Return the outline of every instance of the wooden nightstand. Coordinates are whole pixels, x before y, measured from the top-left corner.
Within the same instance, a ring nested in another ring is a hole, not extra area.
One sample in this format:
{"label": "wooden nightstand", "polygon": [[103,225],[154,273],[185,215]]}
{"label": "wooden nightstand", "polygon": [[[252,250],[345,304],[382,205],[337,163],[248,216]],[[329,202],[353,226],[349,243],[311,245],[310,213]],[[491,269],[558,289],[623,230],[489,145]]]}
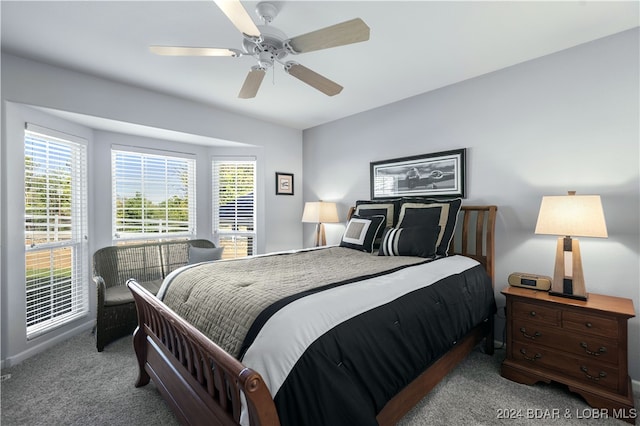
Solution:
{"label": "wooden nightstand", "polygon": [[628,370],[627,339],[627,320],[635,316],[632,300],[589,293],[587,301],[551,296],[546,292],[514,287],[508,287],[501,291],[506,297],[507,333],[507,354],[501,369],[501,376],[517,382],[530,385],[539,381],[564,383],[572,391],[582,395],[590,406],[607,410],[610,417],[616,417],[633,423],[636,415]]}

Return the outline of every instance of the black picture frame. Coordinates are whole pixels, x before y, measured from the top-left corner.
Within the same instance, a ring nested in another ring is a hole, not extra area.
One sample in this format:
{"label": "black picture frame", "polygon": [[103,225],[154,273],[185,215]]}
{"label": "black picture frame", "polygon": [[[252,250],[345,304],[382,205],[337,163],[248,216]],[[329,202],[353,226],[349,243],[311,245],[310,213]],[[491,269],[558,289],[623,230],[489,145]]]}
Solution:
{"label": "black picture frame", "polygon": [[290,173],[276,172],[275,175],[276,191],[276,195],[294,195],[294,174]]}
{"label": "black picture frame", "polygon": [[407,196],[426,196],[436,198],[465,198],[466,148],[426,154],[372,162],[370,164],[370,185],[371,199],[386,199]]}

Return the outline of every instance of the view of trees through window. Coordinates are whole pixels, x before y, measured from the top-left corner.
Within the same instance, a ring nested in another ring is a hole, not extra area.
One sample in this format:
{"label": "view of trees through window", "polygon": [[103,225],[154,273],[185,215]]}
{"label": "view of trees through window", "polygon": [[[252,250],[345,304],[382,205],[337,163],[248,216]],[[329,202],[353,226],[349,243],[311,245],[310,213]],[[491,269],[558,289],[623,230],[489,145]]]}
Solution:
{"label": "view of trees through window", "polygon": [[[51,251],[46,244],[71,240],[71,178],[68,168],[63,164],[58,165],[48,173],[43,173],[46,169],[38,160],[34,160],[33,156],[25,156],[25,244],[27,248],[25,260],[27,282],[26,295],[27,308],[30,314],[26,325],[36,324],[57,315],[68,313],[71,307],[63,307],[52,312],[50,308],[55,298],[65,299],[71,293],[71,252],[68,248]],[[34,145],[27,143],[27,150],[32,150]]]}
{"label": "view of trees through window", "polygon": [[195,235],[195,159],[112,150],[113,194],[113,230],[115,239],[146,239],[190,236]]}
{"label": "view of trees through window", "polygon": [[24,189],[25,193],[25,286],[27,335],[40,332],[82,314],[87,308],[83,273],[86,247],[86,148],[82,145],[27,131],[25,135]]}

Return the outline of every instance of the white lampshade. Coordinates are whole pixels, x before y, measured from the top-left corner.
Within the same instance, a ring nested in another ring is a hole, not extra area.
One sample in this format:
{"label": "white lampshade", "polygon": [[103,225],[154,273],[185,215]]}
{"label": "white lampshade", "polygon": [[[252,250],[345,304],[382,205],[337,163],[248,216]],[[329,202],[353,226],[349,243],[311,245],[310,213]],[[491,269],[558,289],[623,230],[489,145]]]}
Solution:
{"label": "white lampshade", "polygon": [[305,205],[302,218],[302,222],[309,223],[338,223],[339,221],[336,203],[318,201],[320,202],[306,202]]}
{"label": "white lampshade", "polygon": [[606,238],[608,235],[600,196],[594,195],[567,195],[563,196],[543,196],[535,230],[535,234],[581,237],[599,237]]}

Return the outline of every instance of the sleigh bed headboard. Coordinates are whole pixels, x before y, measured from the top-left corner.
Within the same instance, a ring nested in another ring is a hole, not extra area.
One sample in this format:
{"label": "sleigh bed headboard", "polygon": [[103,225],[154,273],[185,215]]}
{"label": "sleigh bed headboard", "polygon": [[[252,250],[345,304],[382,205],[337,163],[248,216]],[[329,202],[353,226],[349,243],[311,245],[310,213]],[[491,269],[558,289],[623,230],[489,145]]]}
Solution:
{"label": "sleigh bed headboard", "polygon": [[491,278],[493,283],[495,268],[495,224],[497,212],[497,207],[493,205],[479,206],[467,206],[463,205],[459,214],[457,230],[451,242],[449,249],[449,254],[457,254],[473,258],[482,264]]}

